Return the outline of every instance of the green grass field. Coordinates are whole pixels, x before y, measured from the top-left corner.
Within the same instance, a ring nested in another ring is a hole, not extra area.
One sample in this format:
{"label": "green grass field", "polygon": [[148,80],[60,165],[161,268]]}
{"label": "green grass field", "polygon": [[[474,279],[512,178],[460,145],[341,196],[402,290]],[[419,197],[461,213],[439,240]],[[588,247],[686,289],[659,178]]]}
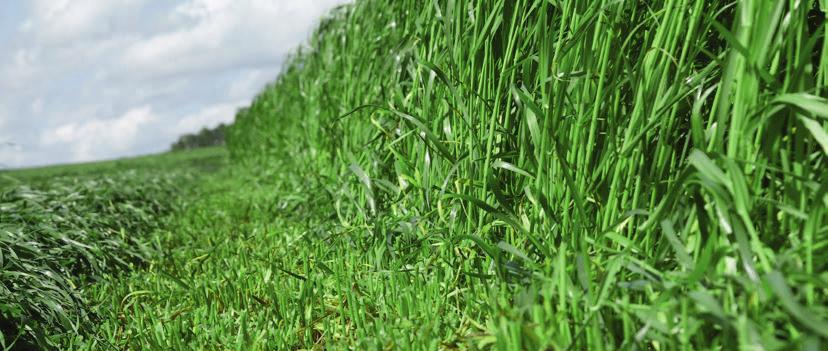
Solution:
{"label": "green grass field", "polygon": [[828,131],[826,7],[822,1],[673,0],[657,1],[463,1],[365,0],[337,9],[321,22],[306,48],[296,51],[277,78],[237,118],[227,133],[227,147],[103,163],[0,173],[0,277],[0,345],[65,349],[240,350],[350,349],[571,350],[824,349],[828,341]]}

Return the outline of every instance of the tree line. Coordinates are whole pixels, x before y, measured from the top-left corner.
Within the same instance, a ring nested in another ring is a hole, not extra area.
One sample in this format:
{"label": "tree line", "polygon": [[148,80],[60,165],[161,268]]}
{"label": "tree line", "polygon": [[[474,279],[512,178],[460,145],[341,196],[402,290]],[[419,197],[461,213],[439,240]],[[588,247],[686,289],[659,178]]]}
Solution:
{"label": "tree line", "polygon": [[202,128],[199,132],[180,136],[178,140],[171,145],[171,150],[175,151],[191,149],[214,146],[224,145],[225,141],[225,135],[228,125],[222,123],[214,128]]}

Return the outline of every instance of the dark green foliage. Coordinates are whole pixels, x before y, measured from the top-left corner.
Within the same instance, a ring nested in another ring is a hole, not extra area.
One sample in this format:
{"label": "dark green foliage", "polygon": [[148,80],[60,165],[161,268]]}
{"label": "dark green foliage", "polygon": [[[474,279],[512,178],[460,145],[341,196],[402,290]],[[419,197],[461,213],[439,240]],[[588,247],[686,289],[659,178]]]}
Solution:
{"label": "dark green foliage", "polygon": [[[89,330],[96,318],[82,294],[84,287],[111,273],[120,273],[145,264],[158,249],[150,234],[165,222],[161,219],[174,209],[183,189],[181,185],[192,180],[193,160],[204,162],[213,154],[201,153],[73,166],[62,166],[3,173],[12,182],[0,190],[0,330],[0,346],[4,349],[12,345],[24,349],[29,347],[54,348],[61,337],[71,336]],[[70,176],[55,176],[56,173],[74,174]]]}
{"label": "dark green foliage", "polygon": [[116,272],[144,262],[151,250],[146,234],[156,228],[160,217],[171,210],[171,200],[175,190],[170,177],[157,177],[130,172],[109,177],[79,181],[72,179],[53,180],[48,188],[38,189],[22,186],[5,191],[0,197],[0,258],[2,284],[0,288],[0,312],[5,328],[3,332],[6,346],[19,336],[42,347],[51,345],[50,337],[57,334],[74,333],[89,326],[89,317],[77,287],[90,279],[96,279],[106,272]]}
{"label": "dark green foliage", "polygon": [[225,145],[225,134],[228,127],[225,123],[221,123],[214,128],[202,128],[198,133],[182,135],[171,147],[171,151],[175,151]]}

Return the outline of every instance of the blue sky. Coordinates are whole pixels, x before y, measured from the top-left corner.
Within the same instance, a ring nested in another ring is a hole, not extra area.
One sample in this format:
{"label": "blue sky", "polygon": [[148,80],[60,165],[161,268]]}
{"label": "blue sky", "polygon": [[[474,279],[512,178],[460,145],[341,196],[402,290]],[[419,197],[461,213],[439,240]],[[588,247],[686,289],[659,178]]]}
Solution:
{"label": "blue sky", "polygon": [[237,109],[247,105],[261,88],[276,77],[286,54],[305,42],[316,23],[330,9],[347,0],[40,0],[0,0],[0,108],[0,168],[17,167],[108,159],[164,151],[179,135],[232,120]]}

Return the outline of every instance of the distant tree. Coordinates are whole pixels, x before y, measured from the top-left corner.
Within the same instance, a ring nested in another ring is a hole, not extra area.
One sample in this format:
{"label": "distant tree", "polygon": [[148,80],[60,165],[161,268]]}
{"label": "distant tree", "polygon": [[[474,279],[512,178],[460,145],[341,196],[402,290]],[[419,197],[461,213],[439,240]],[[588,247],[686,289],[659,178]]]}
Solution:
{"label": "distant tree", "polygon": [[171,150],[174,151],[199,148],[204,147],[223,145],[225,141],[225,135],[228,125],[221,123],[216,127],[211,129],[204,127],[198,133],[182,135],[176,142],[171,145]]}

